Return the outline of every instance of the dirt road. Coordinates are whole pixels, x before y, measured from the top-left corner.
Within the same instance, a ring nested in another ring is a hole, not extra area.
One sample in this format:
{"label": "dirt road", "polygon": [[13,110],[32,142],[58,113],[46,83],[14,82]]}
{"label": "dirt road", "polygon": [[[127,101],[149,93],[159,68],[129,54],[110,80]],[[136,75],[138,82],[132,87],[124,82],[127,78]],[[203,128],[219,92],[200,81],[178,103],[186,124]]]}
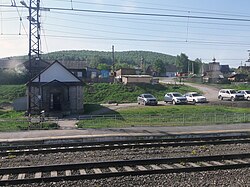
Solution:
{"label": "dirt road", "polygon": [[209,100],[207,101],[218,101],[218,95],[219,89],[211,86],[199,84],[190,83],[186,83],[184,84],[192,87],[193,87],[202,91],[204,96]]}
{"label": "dirt road", "polygon": [[[207,101],[217,101],[218,99],[218,95],[219,89],[211,86],[202,84],[188,83],[184,83],[185,85],[193,87],[202,91],[204,96],[209,100]],[[178,82],[176,82],[172,79],[174,78],[161,78],[160,82],[161,81],[163,83],[169,83],[176,84],[174,83],[178,84]]]}

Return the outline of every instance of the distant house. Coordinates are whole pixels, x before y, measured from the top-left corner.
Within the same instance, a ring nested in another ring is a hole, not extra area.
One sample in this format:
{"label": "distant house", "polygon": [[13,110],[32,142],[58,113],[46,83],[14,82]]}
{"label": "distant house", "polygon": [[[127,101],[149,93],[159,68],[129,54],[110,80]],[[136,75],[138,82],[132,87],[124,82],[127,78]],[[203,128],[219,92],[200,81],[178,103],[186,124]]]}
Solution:
{"label": "distant house", "polygon": [[220,67],[220,71],[224,74],[229,74],[230,73],[230,69],[229,65],[221,65]]}
{"label": "distant house", "polygon": [[60,112],[61,114],[68,113],[66,114],[72,113],[76,113],[83,112],[83,82],[76,76],[58,61],[51,64],[31,80],[27,85],[27,94],[30,85],[31,95],[30,99],[27,103],[31,110],[31,113],[35,113],[39,112],[39,109],[43,109],[47,113]]}
{"label": "distant house", "polygon": [[203,82],[212,83],[219,83],[223,82],[225,78],[224,77],[223,73],[219,71],[213,71],[209,72],[206,72],[204,76],[203,77]]}
{"label": "distant house", "polygon": [[136,69],[128,68],[122,68],[120,69],[115,72],[115,76],[116,78],[120,78],[124,75],[136,75],[136,71],[137,73]]}
{"label": "distant house", "polygon": [[250,74],[250,66],[245,66],[247,65],[243,66],[239,66],[237,70],[237,74],[238,73]]}
{"label": "distant house", "polygon": [[40,73],[41,71],[50,65],[50,62],[46,61],[42,59],[36,59],[34,58],[30,61],[28,60],[23,63],[23,65],[27,70],[31,72],[31,77],[33,77]]}
{"label": "distant house", "polygon": [[86,72],[87,62],[85,61],[61,61],[60,63],[63,65],[75,75],[79,78],[82,79],[85,77],[86,77]]}
{"label": "distant house", "polygon": [[152,83],[152,81],[153,77],[149,75],[123,75],[122,78],[122,83],[126,84],[133,83]]}
{"label": "distant house", "polygon": [[158,76],[158,71],[157,73],[151,65],[150,64],[147,68],[145,73],[148,75],[154,76]]}
{"label": "distant house", "polygon": [[169,64],[169,65],[166,66],[166,72],[165,76],[168,77],[175,77],[177,74],[177,67],[174,65]]}
{"label": "distant house", "polygon": [[226,77],[228,77],[230,73],[230,70],[229,65],[220,65],[220,63],[215,61],[217,60],[214,58],[213,57],[213,61],[207,64],[202,64],[202,68],[203,82],[216,83],[220,83],[228,81]]}
{"label": "distant house", "polygon": [[244,74],[233,74],[235,75],[231,75],[228,79],[229,81],[234,82],[243,82],[247,81],[248,77],[248,75]]}

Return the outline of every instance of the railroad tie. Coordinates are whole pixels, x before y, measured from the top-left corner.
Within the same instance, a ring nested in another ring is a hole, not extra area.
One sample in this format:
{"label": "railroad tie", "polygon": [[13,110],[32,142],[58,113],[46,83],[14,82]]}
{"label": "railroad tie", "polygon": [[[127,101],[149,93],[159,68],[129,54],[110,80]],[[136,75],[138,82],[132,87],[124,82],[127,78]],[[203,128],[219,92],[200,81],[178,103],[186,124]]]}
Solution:
{"label": "railroad tie", "polygon": [[173,167],[167,164],[165,164],[161,165],[167,169],[173,169]]}
{"label": "railroad tie", "polygon": [[35,178],[41,178],[42,177],[42,173],[41,172],[37,172],[36,174],[35,172]]}
{"label": "railroad tie", "polygon": [[81,175],[86,175],[86,173],[85,169],[80,169],[79,171]]}
{"label": "railroad tie", "polygon": [[225,160],[224,162],[226,163],[233,164],[238,164],[236,162],[229,160]]}
{"label": "railroad tie", "polygon": [[134,171],[131,167],[127,166],[124,166],[124,169],[129,172],[132,171]]}
{"label": "railroad tie", "polygon": [[117,169],[113,167],[109,167],[110,171],[113,173],[115,173],[119,171]]}
{"label": "railroad tie", "polygon": [[173,164],[173,165],[178,167],[179,168],[184,168],[186,167],[180,164],[176,163],[177,164]]}
{"label": "railroad tie", "polygon": [[8,180],[9,179],[9,175],[7,174],[5,175],[3,175],[1,180],[4,181],[4,180]]}
{"label": "railroad tie", "polygon": [[219,166],[224,165],[220,162],[216,161],[211,161],[211,163]]}
{"label": "railroad tie", "polygon": [[149,165],[151,166],[153,170],[161,170],[162,168],[156,165]]}
{"label": "railroad tie", "polygon": [[190,162],[186,163],[193,167],[201,167],[201,166],[195,163]]}
{"label": "railroad tie", "polygon": [[206,162],[199,162],[202,164],[206,166],[211,166],[213,165]]}
{"label": "railroad tie", "polygon": [[99,168],[95,168],[93,169],[95,174],[101,174],[102,172]]}
{"label": "railroad tie", "polygon": [[25,177],[25,173],[22,173],[18,174],[18,179],[24,179]]}
{"label": "railroad tie", "polygon": [[57,177],[57,171],[51,171],[51,177]]}
{"label": "railroad tie", "polygon": [[136,166],[140,171],[146,171],[147,169],[143,166],[140,165]]}
{"label": "railroad tie", "polygon": [[65,173],[66,176],[71,176],[71,170],[66,170]]}
{"label": "railroad tie", "polygon": [[240,159],[236,159],[238,160],[234,160],[240,163],[246,164],[250,163]]}

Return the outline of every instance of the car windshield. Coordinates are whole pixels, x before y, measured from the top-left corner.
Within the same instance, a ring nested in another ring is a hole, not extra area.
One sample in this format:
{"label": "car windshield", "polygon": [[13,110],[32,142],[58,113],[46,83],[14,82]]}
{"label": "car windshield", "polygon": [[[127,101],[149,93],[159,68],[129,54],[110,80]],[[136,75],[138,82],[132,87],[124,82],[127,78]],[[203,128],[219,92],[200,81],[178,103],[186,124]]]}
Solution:
{"label": "car windshield", "polygon": [[246,93],[249,94],[250,94],[250,90],[247,90]]}
{"label": "car windshield", "polygon": [[148,94],[144,95],[145,98],[154,98],[152,95]]}
{"label": "car windshield", "polygon": [[174,93],[173,96],[176,97],[182,97],[182,95],[178,93]]}
{"label": "car windshield", "polygon": [[236,90],[231,90],[230,93],[233,94],[237,93]]}
{"label": "car windshield", "polygon": [[196,93],[191,95],[193,95],[193,97],[202,96],[201,94]]}

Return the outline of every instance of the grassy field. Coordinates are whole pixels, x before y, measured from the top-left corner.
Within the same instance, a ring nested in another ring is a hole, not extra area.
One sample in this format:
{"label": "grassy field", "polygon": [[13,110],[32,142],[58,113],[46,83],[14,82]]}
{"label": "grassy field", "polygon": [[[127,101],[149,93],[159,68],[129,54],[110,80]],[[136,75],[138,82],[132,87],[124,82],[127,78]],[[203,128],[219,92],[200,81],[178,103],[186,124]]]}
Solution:
{"label": "grassy field", "polygon": [[114,84],[102,83],[98,83],[100,84],[87,85],[85,88],[84,93],[84,97],[85,103],[107,103],[111,101],[121,103],[125,103],[136,102],[137,96],[143,93],[150,93],[154,95],[158,100],[163,100],[164,95],[168,92],[174,92],[172,91],[183,93],[183,94],[189,91],[199,91],[194,88],[188,87],[190,86],[180,85],[164,85],[160,84],[156,85],[148,84],[132,85]]}
{"label": "grassy field", "polygon": [[24,118],[24,112],[18,112],[12,111],[0,110],[0,132],[15,131],[28,130],[37,129],[46,130],[50,129],[54,129],[58,128],[58,125],[56,123],[52,122],[34,123],[29,123],[27,120],[27,118]]}
{"label": "grassy field", "polygon": [[78,128],[103,128],[141,126],[177,126],[184,125],[186,126],[191,125],[224,124],[237,123],[250,122],[250,108],[238,108],[219,106],[195,106],[189,105],[185,106],[180,106],[161,106],[153,107],[153,106],[134,108],[121,110],[114,114],[110,113],[109,115],[97,116],[93,119],[89,119],[81,120],[78,124]]}
{"label": "grassy field", "polygon": [[25,85],[0,85],[0,103],[6,102],[10,103],[8,102],[13,102],[14,99],[25,96],[25,92],[26,88]]}
{"label": "grassy field", "polygon": [[31,124],[27,121],[23,120],[18,119],[20,120],[8,120],[0,121],[0,132],[11,132],[15,131],[32,130],[44,130],[57,129],[58,127],[59,126],[55,123],[45,123],[47,122],[41,123],[35,123]]}

